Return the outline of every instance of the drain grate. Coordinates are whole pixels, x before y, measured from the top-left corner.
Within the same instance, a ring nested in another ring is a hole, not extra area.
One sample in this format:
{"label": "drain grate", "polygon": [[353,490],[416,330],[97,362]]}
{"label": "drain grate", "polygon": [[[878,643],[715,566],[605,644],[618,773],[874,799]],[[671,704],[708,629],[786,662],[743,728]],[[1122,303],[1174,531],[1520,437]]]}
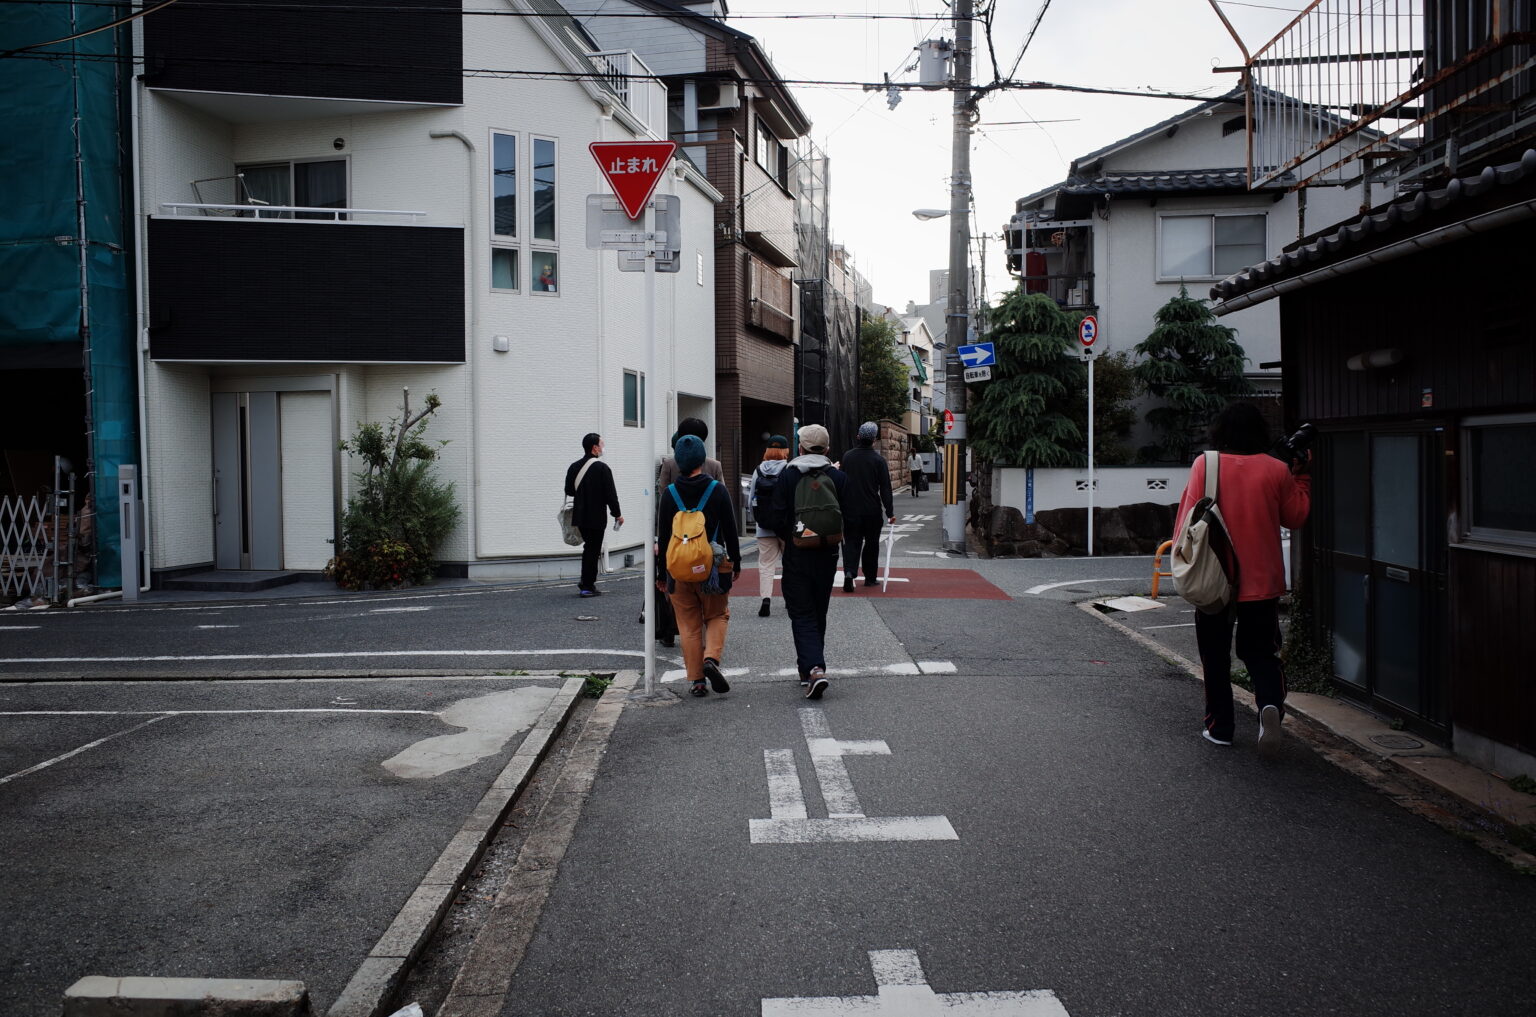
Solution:
{"label": "drain grate", "polygon": [[1410,736],[1399,734],[1383,734],[1369,737],[1372,742],[1384,748],[1398,750],[1410,750],[1424,747],[1424,743]]}

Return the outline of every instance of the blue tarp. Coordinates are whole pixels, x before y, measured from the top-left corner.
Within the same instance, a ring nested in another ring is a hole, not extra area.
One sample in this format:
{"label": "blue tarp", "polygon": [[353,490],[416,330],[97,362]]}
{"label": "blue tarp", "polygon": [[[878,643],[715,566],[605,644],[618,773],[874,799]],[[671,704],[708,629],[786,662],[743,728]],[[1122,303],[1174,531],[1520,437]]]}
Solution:
{"label": "blue tarp", "polygon": [[[41,343],[86,343],[88,327],[94,474],[87,480],[96,496],[97,586],[114,587],[121,583],[116,478],[118,465],[137,463],[135,352],[128,219],[124,198],[129,171],[122,99],[131,72],[127,32],[120,29],[98,32],[75,41],[0,60],[0,195],[0,278],[5,280],[0,307],[0,358],[6,346]],[[120,18],[129,8],[49,3],[6,3],[0,22],[0,52],[60,37]],[[85,428],[85,421],[60,420],[58,426]],[[88,321],[83,320],[82,303],[89,302]],[[81,247],[86,251],[82,286]],[[79,203],[85,202],[82,232]]]}

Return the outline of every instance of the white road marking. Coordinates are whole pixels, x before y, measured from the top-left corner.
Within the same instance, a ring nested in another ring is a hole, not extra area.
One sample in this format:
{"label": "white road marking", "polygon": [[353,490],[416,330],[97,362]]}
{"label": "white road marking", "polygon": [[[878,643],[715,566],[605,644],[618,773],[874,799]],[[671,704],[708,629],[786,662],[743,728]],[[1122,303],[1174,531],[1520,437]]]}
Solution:
{"label": "white road marking", "polygon": [[918,661],[918,668],[925,674],[952,673],[957,673],[957,666],[951,661]]}
{"label": "white road marking", "polygon": [[890,755],[888,743],[878,740],[840,740],[832,737],[825,713],[819,708],[803,708],[799,711],[806,744],[829,817],[808,818],[792,749],[770,749],[763,752],[769,790],[771,819],[749,819],[749,839],[752,844],[835,843],[878,841],[913,841],[958,840],[958,835],[945,816],[905,817],[865,817],[842,758],[851,755]]}
{"label": "white road marking", "polygon": [[40,626],[26,626],[4,625],[0,625],[0,632],[9,631],[17,631],[36,630],[40,628]]}
{"label": "white road marking", "polygon": [[68,710],[0,711],[0,716],[151,716],[166,717],[171,716],[277,714],[389,714],[438,716],[440,711],[403,709],[315,708],[273,708],[269,709],[220,709],[115,711],[101,710]]}
{"label": "white road marking", "polygon": [[458,733],[427,738],[416,742],[381,764],[384,768],[399,777],[407,779],[426,779],[469,766],[500,751],[514,734],[531,728],[558,691],[544,687],[525,687],[459,700],[437,714],[445,724],[464,729]]}
{"label": "white road marking", "polygon": [[231,629],[241,627],[237,624],[202,624],[195,627],[200,630],[223,629]]}
{"label": "white road marking", "polygon": [[[826,672],[829,676],[857,676],[877,674],[906,675],[945,673],[957,673],[957,667],[952,661],[919,661],[898,663],[860,668],[828,668]],[[676,681],[686,677],[685,669],[671,669],[663,672],[659,680],[664,683]],[[753,669],[748,667],[724,668],[723,674],[729,677],[738,677],[754,674]],[[768,673],[775,677],[789,677],[798,675],[798,668],[791,667],[778,669]]]}
{"label": "white road marking", "polygon": [[878,993],[874,996],[770,998],[761,1000],[761,1017],[794,1017],[798,1015],[818,1015],[822,1017],[989,1017],[1071,1017],[1051,990],[936,993],[928,983],[915,950],[896,949],[868,951]]}
{"label": "white road marking", "polygon": [[[474,650],[439,650],[343,651],[307,653],[172,655],[103,657],[60,657],[0,658],[0,664],[99,663],[226,661],[243,660],[322,659],[413,657],[539,656],[584,655],[643,657],[644,651],[592,648],[571,648],[565,649],[515,650],[490,649]],[[665,658],[676,662],[677,658]]]}
{"label": "white road marking", "polygon": [[21,771],[0,778],[0,785],[41,770],[45,768],[101,745],[106,742],[141,729],[166,718],[166,714],[160,714],[132,727],[103,737]]}
{"label": "white road marking", "polygon": [[1149,610],[1161,609],[1166,606],[1162,602],[1139,596],[1126,596],[1107,599],[1102,602],[1104,605],[1123,612],[1135,612]]}
{"label": "white road marking", "polygon": [[1122,582],[1131,582],[1136,580],[1129,578],[1103,578],[1101,579],[1082,579],[1037,585],[1025,590],[1026,594],[1035,595],[1056,588],[1080,585],[1091,583]]}
{"label": "white road marking", "polygon": [[424,612],[433,609],[429,606],[409,606],[405,607],[377,608],[369,611],[368,613],[393,613]]}
{"label": "white road marking", "polygon": [[901,518],[903,522],[915,522],[932,521],[938,517],[933,514],[904,514]]}
{"label": "white road marking", "polygon": [[[834,574],[833,587],[840,587],[844,580],[844,572],[840,569]],[[891,582],[909,582],[909,579],[892,576],[889,580]]]}
{"label": "white road marking", "polygon": [[1177,624],[1171,624],[1151,626],[1144,626],[1142,630],[1152,630],[1191,627],[1195,627],[1195,623],[1179,623]]}

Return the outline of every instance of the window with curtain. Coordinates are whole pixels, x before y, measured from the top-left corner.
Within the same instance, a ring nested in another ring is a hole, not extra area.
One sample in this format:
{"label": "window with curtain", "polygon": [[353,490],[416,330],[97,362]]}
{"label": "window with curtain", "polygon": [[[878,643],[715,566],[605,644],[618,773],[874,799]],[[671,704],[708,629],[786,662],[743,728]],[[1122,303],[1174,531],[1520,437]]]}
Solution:
{"label": "window with curtain", "polygon": [[1266,259],[1266,217],[1262,214],[1236,215],[1166,215],[1158,218],[1158,278],[1163,280],[1223,278]]}
{"label": "window with curtain", "polygon": [[[346,160],[323,160],[308,162],[286,162],[237,166],[237,203],[263,207],[294,207],[343,209],[348,205]],[[323,212],[277,212],[273,213],[257,213],[259,218],[342,219],[346,216]]]}

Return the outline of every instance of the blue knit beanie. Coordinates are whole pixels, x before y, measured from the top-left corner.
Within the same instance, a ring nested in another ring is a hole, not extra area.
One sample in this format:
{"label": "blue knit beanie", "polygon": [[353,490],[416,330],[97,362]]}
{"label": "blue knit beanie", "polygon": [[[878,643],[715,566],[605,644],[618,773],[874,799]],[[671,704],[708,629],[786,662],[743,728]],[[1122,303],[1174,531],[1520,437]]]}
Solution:
{"label": "blue knit beanie", "polygon": [[683,435],[677,441],[675,448],[675,461],[680,471],[685,475],[702,466],[706,457],[703,443],[698,437],[691,435]]}

